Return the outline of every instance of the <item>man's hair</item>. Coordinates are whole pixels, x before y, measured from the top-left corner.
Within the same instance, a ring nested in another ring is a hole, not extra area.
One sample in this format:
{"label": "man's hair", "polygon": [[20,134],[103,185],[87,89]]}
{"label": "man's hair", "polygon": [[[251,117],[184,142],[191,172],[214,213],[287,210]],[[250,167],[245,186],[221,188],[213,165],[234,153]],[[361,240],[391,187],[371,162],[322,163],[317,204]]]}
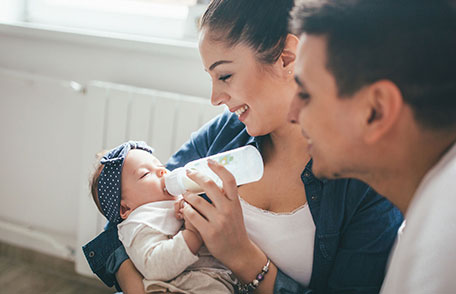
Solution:
{"label": "man's hair", "polygon": [[271,64],[278,60],[284,48],[286,39],[289,32],[288,24],[290,19],[290,13],[294,5],[294,0],[212,0],[201,19],[200,28],[209,28],[212,38],[216,41],[221,41],[226,42],[229,46],[233,46],[242,43],[248,46],[254,50],[258,60],[264,64]]}
{"label": "man's hair", "polygon": [[413,110],[416,121],[423,127],[434,129],[453,129],[456,125],[456,0],[319,0],[301,2],[292,12],[291,30],[298,35],[303,33],[324,36],[327,41],[327,68],[335,77],[339,96],[350,97],[362,87],[383,79],[389,80],[396,84],[402,93],[404,100]]}

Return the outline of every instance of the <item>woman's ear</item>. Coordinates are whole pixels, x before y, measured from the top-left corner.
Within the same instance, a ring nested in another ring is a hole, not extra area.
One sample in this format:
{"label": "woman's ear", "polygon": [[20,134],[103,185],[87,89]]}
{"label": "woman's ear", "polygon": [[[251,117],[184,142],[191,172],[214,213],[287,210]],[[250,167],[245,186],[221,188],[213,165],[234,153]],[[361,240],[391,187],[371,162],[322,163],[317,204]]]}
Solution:
{"label": "woman's ear", "polygon": [[285,45],[281,55],[279,59],[280,60],[282,69],[284,70],[287,75],[293,76],[294,63],[296,59],[296,53],[299,40],[296,36],[292,34],[288,34],[286,39],[285,41]]}
{"label": "woman's ear", "polygon": [[131,212],[132,211],[130,207],[126,204],[124,200],[121,200],[120,205],[120,215],[122,219],[126,219]]}
{"label": "woman's ear", "polygon": [[365,124],[366,128],[365,137],[366,143],[371,144],[378,141],[395,126],[399,118],[404,104],[402,94],[396,84],[388,80],[381,80],[371,84],[367,90],[367,109],[365,119]]}

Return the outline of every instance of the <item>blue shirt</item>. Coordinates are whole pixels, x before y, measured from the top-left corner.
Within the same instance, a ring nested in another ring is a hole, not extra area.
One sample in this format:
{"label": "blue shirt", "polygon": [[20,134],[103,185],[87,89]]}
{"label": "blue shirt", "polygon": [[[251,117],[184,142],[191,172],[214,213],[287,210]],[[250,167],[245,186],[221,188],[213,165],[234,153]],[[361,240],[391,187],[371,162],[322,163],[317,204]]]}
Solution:
{"label": "blue shirt", "polygon": [[[362,182],[351,179],[329,180],[319,180],[312,174],[312,160],[303,170],[301,178],[304,185],[308,204],[316,227],[312,273],[308,288],[303,287],[298,283],[279,270],[275,282],[274,293],[378,293],[384,277],[387,260],[403,216],[390,202]],[[167,166],[170,170],[184,165],[190,161],[253,143],[260,151],[262,137],[252,137],[248,134],[244,125],[238,120],[236,115],[226,111],[209,122],[196,132],[191,137],[168,161]],[[116,285],[115,274],[120,266],[128,257],[117,235],[117,227],[108,224],[106,230],[82,248],[93,272],[108,286]]]}

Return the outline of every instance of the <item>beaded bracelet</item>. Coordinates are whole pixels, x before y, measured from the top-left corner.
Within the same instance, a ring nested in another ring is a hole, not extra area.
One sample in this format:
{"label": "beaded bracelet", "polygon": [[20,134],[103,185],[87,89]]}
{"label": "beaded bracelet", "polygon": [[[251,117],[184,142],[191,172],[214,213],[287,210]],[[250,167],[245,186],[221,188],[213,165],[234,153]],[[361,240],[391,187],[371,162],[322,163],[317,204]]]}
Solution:
{"label": "beaded bracelet", "polygon": [[270,260],[268,257],[266,265],[262,268],[262,270],[256,277],[253,281],[247,284],[244,284],[240,282],[239,281],[237,285],[238,289],[238,294],[246,294],[253,293],[253,291],[257,289],[260,283],[264,278],[264,277],[268,272],[269,270]]}

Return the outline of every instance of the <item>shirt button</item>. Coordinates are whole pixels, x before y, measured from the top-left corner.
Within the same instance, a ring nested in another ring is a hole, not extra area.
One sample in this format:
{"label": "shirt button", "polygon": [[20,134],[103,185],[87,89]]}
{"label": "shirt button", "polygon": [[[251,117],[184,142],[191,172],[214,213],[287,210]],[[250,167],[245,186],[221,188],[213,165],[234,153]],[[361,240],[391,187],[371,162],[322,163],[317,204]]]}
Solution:
{"label": "shirt button", "polygon": [[310,177],[310,173],[309,172],[305,172],[304,175],[306,177]]}
{"label": "shirt button", "polygon": [[311,198],[311,200],[315,201],[318,197],[316,195],[312,195]]}
{"label": "shirt button", "polygon": [[95,256],[95,252],[94,251],[90,251],[89,253],[89,257],[94,257]]}

